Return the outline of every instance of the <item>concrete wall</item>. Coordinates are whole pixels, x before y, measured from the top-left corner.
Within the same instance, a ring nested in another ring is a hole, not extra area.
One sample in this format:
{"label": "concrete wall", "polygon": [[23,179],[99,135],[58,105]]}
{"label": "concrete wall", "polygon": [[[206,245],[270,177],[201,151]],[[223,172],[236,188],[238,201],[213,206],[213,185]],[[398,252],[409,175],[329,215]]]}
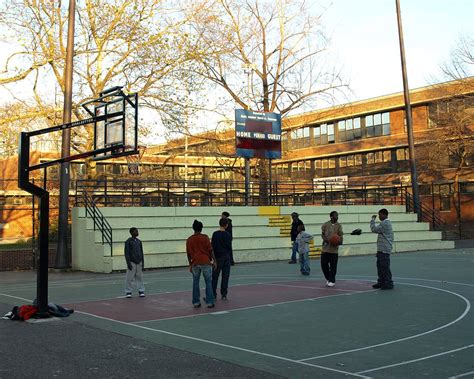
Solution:
{"label": "concrete wall", "polygon": [[[233,248],[235,262],[247,262],[277,260],[285,260],[289,258],[291,245],[289,234],[290,221],[289,214],[295,211],[299,213],[306,226],[307,231],[315,236],[314,245],[320,246],[321,225],[328,220],[330,211],[335,210],[339,212],[339,220],[342,224],[345,232],[344,245],[340,247],[340,255],[374,254],[376,250],[376,234],[370,232],[369,223],[372,214],[377,214],[379,206],[295,206],[291,207],[147,207],[108,207],[101,210],[113,229],[113,241],[112,252],[108,244],[102,245],[101,232],[93,230],[93,221],[85,217],[85,208],[74,208],[72,214],[72,260],[74,269],[97,272],[109,272],[126,269],[123,248],[124,242],[129,236],[128,229],[133,226],[138,227],[145,251],[145,267],[150,268],[186,266],[185,240],[193,233],[191,226],[195,218],[204,223],[203,233],[210,236],[217,229],[221,212],[225,210],[229,212],[233,221]],[[403,206],[388,206],[395,233],[395,252],[455,247],[452,241],[441,241],[441,233],[429,231],[428,223],[416,223],[416,215],[406,214]],[[358,227],[364,232],[359,236],[350,236],[350,232]]]}

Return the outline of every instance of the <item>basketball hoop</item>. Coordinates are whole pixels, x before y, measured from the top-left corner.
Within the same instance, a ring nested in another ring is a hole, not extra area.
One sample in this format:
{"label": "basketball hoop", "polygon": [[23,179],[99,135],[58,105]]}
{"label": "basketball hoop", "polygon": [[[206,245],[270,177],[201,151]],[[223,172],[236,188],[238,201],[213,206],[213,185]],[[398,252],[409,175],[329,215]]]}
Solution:
{"label": "basketball hoop", "polygon": [[128,169],[128,173],[131,175],[139,175],[141,172],[141,159],[144,154],[146,150],[146,146],[138,146],[137,151],[138,149],[138,154],[128,155],[126,157]]}

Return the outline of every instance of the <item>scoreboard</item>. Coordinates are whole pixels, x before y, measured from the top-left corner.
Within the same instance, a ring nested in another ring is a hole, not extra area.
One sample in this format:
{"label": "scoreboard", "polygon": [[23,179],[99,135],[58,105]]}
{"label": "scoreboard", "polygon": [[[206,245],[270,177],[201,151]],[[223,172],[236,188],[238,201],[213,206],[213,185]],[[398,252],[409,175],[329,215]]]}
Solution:
{"label": "scoreboard", "polygon": [[277,159],[281,158],[281,115],[276,113],[255,112],[241,109],[235,109],[235,128],[236,154],[238,157],[251,158],[256,158]]}

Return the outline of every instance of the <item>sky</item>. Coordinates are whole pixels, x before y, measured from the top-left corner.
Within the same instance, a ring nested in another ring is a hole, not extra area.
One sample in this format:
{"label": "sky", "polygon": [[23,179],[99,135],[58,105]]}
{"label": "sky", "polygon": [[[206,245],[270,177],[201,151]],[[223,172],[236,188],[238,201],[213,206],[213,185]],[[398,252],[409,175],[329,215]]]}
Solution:
{"label": "sky", "polygon": [[[339,99],[339,103],[362,100],[403,91],[395,0],[308,0],[312,10],[317,14],[325,10],[322,20],[323,29],[331,39],[330,46],[334,64],[340,65],[344,77],[350,85],[351,92]],[[432,84],[443,80],[440,75],[440,65],[450,59],[450,52],[456,45],[461,35],[474,37],[474,0],[400,0],[404,37],[409,88],[413,89]],[[3,61],[8,46],[0,43],[0,62]],[[0,103],[12,95],[0,89]],[[203,124],[215,126],[215,122],[210,122],[206,114]],[[156,141],[162,133],[158,131],[152,138]],[[327,107],[328,103],[322,103],[321,107]],[[198,126],[203,120],[196,120]],[[21,94],[22,91],[14,91]]]}
{"label": "sky", "polygon": [[[322,21],[327,33],[331,38],[331,47],[343,69],[345,76],[349,78],[352,91],[351,100],[361,100],[403,91],[395,0],[330,0],[316,2],[329,7]],[[409,88],[417,88],[432,84],[436,77],[440,81],[439,67],[444,62],[449,61],[450,52],[455,46],[461,34],[474,36],[474,0],[400,0],[400,4],[404,39]]]}

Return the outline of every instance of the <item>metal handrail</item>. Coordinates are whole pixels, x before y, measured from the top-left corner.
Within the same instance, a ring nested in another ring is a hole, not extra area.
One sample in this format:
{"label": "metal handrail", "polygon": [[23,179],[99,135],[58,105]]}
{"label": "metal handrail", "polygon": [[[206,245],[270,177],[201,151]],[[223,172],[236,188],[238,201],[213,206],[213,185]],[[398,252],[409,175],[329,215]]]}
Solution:
{"label": "metal handrail", "polygon": [[112,233],[112,228],[109,223],[100,210],[96,205],[92,197],[89,196],[85,190],[83,193],[83,199],[85,208],[86,216],[90,216],[92,218],[94,227],[94,232],[97,228],[101,232],[102,244],[107,243],[110,247],[110,256],[114,255],[113,254],[112,246],[113,242]]}
{"label": "metal handrail", "polygon": [[[344,204],[389,204],[404,203],[398,187],[383,185],[369,185],[365,183],[356,183],[336,185],[332,183],[318,182],[320,183],[287,181],[273,181],[264,188],[260,188],[259,182],[251,183],[249,197],[245,197],[245,183],[241,181],[224,180],[220,181],[207,180],[203,181],[190,181],[174,180],[145,179],[123,180],[76,180],[76,193],[85,192],[93,193],[97,206],[132,206],[136,205],[145,206],[181,206],[186,205],[186,198],[194,197],[200,200],[200,205],[212,206],[217,205],[282,205],[315,204],[333,205]],[[266,196],[261,195],[261,191],[265,191]]]}
{"label": "metal handrail", "polygon": [[[431,208],[420,202],[419,205],[420,214],[418,215],[419,221],[424,221],[429,223],[432,230],[441,231],[444,239],[446,230],[446,223],[443,218],[439,215],[435,209]],[[408,212],[413,212],[415,208],[415,201],[413,197],[406,188],[403,188],[404,194],[406,210]]]}

